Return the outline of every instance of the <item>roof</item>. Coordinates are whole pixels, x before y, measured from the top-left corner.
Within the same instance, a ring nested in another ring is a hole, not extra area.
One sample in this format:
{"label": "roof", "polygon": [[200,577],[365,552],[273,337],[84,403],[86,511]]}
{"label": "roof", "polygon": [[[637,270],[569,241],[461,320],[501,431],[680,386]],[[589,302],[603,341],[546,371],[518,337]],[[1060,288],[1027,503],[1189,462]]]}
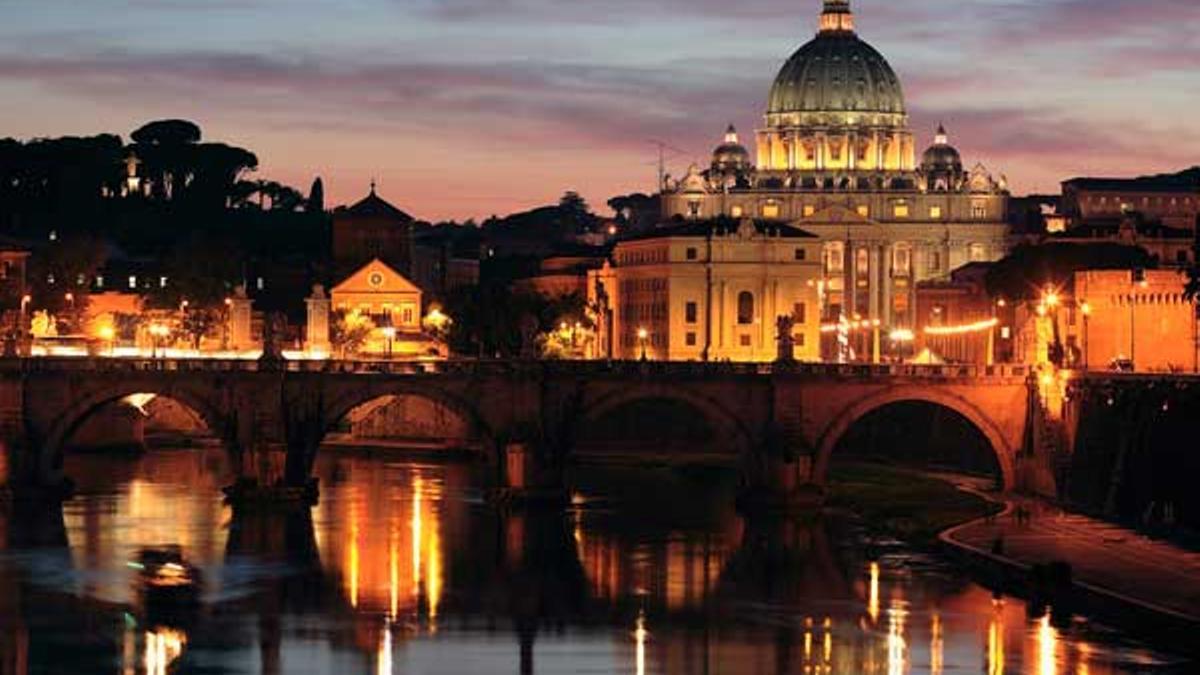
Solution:
{"label": "roof", "polygon": [[1063,182],[1064,189],[1071,187],[1084,190],[1103,191],[1173,192],[1190,191],[1200,191],[1200,165],[1174,174],[1163,174],[1131,178],[1077,177]]}
{"label": "roof", "polygon": [[421,290],[401,274],[376,257],[333,288],[330,294],[344,294],[348,293],[361,294],[367,293],[387,295],[398,294],[421,294]]}
{"label": "roof", "polygon": [[409,222],[415,220],[411,216],[378,196],[373,186],[370,195],[350,207],[339,210],[340,213],[363,218],[387,218]]}
{"label": "roof", "polygon": [[[732,219],[714,219],[665,223],[652,230],[622,239],[621,242],[641,241],[668,238],[697,237],[707,237],[710,233],[716,236],[726,236],[735,234],[740,226],[740,222]],[[771,220],[753,220],[753,224],[758,235],[767,235],[788,239],[815,239],[817,235],[796,227]]]}

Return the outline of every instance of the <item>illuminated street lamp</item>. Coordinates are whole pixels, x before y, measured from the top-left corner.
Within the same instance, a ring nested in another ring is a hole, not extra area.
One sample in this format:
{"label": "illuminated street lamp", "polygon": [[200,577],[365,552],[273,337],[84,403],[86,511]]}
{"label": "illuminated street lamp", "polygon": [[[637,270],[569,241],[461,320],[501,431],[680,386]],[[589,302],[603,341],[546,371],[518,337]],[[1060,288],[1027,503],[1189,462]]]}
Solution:
{"label": "illuminated street lamp", "polygon": [[640,359],[643,361],[647,361],[647,343],[649,335],[648,330],[643,327],[638,329],[637,335],[641,349]]}
{"label": "illuminated street lamp", "polygon": [[389,325],[382,328],[382,333],[387,340],[387,357],[390,361],[393,355],[393,342],[396,335],[396,330],[394,326]]}
{"label": "illuminated street lamp", "polygon": [[116,335],[115,330],[112,325],[105,325],[99,328],[99,337],[103,340],[107,342],[109,355],[111,357],[114,351],[114,344]]}

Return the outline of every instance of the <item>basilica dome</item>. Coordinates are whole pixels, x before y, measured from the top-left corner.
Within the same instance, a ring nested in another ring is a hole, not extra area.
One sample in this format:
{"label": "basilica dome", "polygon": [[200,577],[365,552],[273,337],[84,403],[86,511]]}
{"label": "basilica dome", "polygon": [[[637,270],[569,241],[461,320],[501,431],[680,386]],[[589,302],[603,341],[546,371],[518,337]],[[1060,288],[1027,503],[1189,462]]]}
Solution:
{"label": "basilica dome", "polygon": [[905,104],[900,81],[884,57],[854,33],[854,19],[847,0],[826,0],[821,20],[821,29],[817,36],[794,53],[781,69],[771,89],[767,111],[768,117],[798,114],[809,114],[848,113],[905,115]]}
{"label": "basilica dome", "polygon": [[735,127],[731,123],[726,132],[723,143],[714,149],[712,165],[714,169],[725,171],[747,169],[751,164],[750,154],[747,149],[741,144]]}

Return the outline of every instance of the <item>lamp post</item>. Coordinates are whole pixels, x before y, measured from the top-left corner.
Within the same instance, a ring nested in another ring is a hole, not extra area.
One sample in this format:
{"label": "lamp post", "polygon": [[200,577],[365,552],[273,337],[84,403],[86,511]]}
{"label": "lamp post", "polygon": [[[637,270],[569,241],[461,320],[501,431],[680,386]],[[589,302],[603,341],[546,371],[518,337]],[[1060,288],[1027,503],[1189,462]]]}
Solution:
{"label": "lamp post", "polygon": [[1090,349],[1089,330],[1090,317],[1092,312],[1092,307],[1088,301],[1084,300],[1080,302],[1080,312],[1082,316],[1083,329],[1082,352],[1082,370],[1086,372],[1089,368],[1090,359],[1089,354]]}
{"label": "lamp post", "polygon": [[647,360],[647,342],[649,335],[648,329],[643,328],[639,328],[637,334],[641,350],[640,360],[645,361]]}
{"label": "lamp post", "polygon": [[396,330],[394,326],[386,326],[381,330],[387,341],[387,359],[391,360],[393,356],[393,342],[396,334]]}
{"label": "lamp post", "polygon": [[113,327],[109,325],[104,325],[99,330],[99,336],[107,342],[109,356],[112,357],[114,353],[114,344],[116,335]]}

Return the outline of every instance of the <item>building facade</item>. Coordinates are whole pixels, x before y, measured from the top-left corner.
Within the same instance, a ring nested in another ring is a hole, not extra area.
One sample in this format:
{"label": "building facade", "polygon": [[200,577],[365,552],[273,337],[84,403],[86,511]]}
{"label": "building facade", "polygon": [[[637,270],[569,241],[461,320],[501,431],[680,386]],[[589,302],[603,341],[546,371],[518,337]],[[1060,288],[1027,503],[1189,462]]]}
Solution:
{"label": "building facade", "polygon": [[1112,178],[1077,178],[1063,182],[1062,188],[1063,213],[1073,225],[1098,220],[1119,220],[1133,210],[1149,220],[1159,221],[1167,227],[1194,231],[1200,212],[1200,166],[1180,173],[1126,179]]}
{"label": "building facade", "polygon": [[611,263],[588,274],[588,299],[595,316],[598,358],[708,361],[771,362],[780,355],[777,337],[781,328],[790,327],[795,360],[816,361],[820,358],[819,282],[821,275],[820,243],[815,236],[783,223],[746,220],[697,221],[677,224],[616,244]]}
{"label": "building facade", "polygon": [[348,275],[376,258],[403,275],[413,275],[413,218],[377,195],[372,183],[370,195],[352,206],[340,208],[334,211],[332,230],[332,252],[335,270],[339,276]]}
{"label": "building facade", "polygon": [[332,310],[351,316],[350,321],[369,319],[372,330],[358,351],[365,355],[396,357],[420,357],[441,355],[445,348],[422,332],[422,290],[400,273],[376,258],[333,288],[330,295]]}
{"label": "building facade", "polygon": [[1196,305],[1184,296],[1185,275],[1177,270],[1098,270],[1076,272],[1074,283],[1074,302],[1069,305],[1065,323],[1069,352],[1078,349],[1080,365],[1092,369],[1107,369],[1121,362],[1138,371],[1161,372],[1199,372],[1200,366],[1197,337]]}
{"label": "building facade", "polygon": [[751,217],[783,222],[817,235],[823,249],[822,314],[829,320],[858,316],[895,328],[913,326],[913,294],[917,282],[946,277],[951,270],[970,262],[997,260],[1006,253],[1007,188],[1004,177],[994,177],[981,163],[968,170],[942,127],[918,163],[900,81],[885,59],[858,36],[848,0],[825,0],[818,35],[787,60],[771,88],[763,128],[756,133],[756,158],[754,162],[732,126],[706,169],[693,166],[682,179],[667,178],[662,187],[663,216],[695,219]]}

